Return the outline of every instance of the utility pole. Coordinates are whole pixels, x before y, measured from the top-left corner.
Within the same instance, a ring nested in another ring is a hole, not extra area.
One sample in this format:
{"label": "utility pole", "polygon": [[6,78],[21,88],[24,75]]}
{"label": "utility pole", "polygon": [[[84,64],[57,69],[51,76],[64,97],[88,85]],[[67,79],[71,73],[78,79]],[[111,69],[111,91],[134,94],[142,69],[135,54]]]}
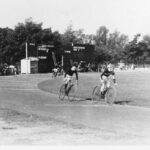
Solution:
{"label": "utility pole", "polygon": [[28,46],[26,41],[26,59],[28,59]]}
{"label": "utility pole", "polygon": [[64,56],[62,54],[62,68],[64,65]]}
{"label": "utility pole", "polygon": [[29,73],[28,70],[28,45],[26,41],[26,59],[27,69],[27,73],[26,71],[27,75]]}

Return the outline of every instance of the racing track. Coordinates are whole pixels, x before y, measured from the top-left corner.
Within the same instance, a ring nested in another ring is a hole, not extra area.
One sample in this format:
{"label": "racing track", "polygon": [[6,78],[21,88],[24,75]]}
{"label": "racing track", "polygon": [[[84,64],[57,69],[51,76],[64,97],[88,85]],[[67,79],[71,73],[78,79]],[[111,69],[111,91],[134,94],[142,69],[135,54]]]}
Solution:
{"label": "racing track", "polygon": [[[122,105],[116,105],[110,106],[105,104],[93,103],[90,101],[73,102],[63,101],[59,100],[57,95],[42,91],[38,89],[37,84],[42,81],[50,78],[50,74],[44,74],[42,75],[25,75],[0,77],[0,93],[1,97],[0,100],[1,108],[8,108],[12,110],[17,110],[17,111],[29,114],[35,114],[44,117],[53,119],[57,122],[61,122],[67,124],[68,128],[69,127],[77,126],[76,127],[84,130],[85,129],[91,129],[96,132],[91,133],[91,135],[96,133],[96,136],[106,137],[103,135],[107,135],[108,139],[102,139],[107,143],[112,143],[110,144],[121,143],[140,144],[144,143],[149,144],[150,132],[150,109],[146,108],[129,106],[125,105],[121,106]],[[90,141],[95,140],[93,139],[89,139]],[[97,144],[101,143],[100,140]],[[86,136],[86,132],[85,134],[82,136]]]}

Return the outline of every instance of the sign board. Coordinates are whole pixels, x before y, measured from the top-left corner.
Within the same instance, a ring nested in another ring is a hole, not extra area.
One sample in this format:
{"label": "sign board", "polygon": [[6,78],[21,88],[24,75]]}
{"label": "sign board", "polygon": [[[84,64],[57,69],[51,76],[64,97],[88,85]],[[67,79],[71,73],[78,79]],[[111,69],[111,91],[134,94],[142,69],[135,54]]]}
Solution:
{"label": "sign board", "polygon": [[80,52],[86,49],[85,48],[84,46],[74,46],[73,49],[73,51]]}
{"label": "sign board", "polygon": [[41,59],[47,59],[47,58],[49,54],[51,49],[54,49],[54,45],[42,45],[37,47],[38,51],[38,58]]}

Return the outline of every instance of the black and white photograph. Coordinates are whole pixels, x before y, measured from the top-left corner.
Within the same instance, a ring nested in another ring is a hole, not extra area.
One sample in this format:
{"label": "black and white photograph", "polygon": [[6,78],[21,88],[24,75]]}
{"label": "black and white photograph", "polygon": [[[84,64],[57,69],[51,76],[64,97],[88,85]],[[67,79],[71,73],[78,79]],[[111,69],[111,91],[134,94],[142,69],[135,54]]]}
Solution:
{"label": "black and white photograph", "polygon": [[54,146],[70,146],[74,148],[82,146],[88,147],[101,146],[138,146],[150,146],[150,0],[0,0],[0,146]]}

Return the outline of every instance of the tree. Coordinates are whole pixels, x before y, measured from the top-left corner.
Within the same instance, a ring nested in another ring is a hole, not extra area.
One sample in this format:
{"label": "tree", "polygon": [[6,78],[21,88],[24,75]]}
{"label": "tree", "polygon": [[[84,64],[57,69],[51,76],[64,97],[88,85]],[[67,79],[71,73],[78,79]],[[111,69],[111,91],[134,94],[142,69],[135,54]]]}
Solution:
{"label": "tree", "polygon": [[63,35],[62,36],[62,41],[64,45],[71,44],[71,43],[76,44],[86,44],[84,43],[88,44],[92,44],[93,40],[94,35],[93,37],[93,35],[84,34],[83,29],[75,30],[73,30],[73,26],[70,24],[67,28]]}
{"label": "tree", "polygon": [[73,43],[76,38],[74,34],[73,27],[71,23],[67,28],[63,35],[62,36],[62,40],[64,45],[66,45],[70,43]]}
{"label": "tree", "polygon": [[95,38],[96,45],[100,47],[101,46],[106,46],[107,44],[107,39],[109,30],[104,26],[102,26],[97,30]]}
{"label": "tree", "polygon": [[16,27],[15,25],[14,33],[15,41],[15,52],[14,57],[15,61],[19,61],[25,57],[25,43],[28,42],[28,48],[29,48],[28,52],[29,56],[34,54],[35,55],[36,55],[36,51],[35,47],[33,48],[29,47],[29,43],[39,44],[41,43],[42,29],[42,23],[36,23],[32,21],[32,18],[30,18],[25,20],[25,23],[18,23]]}
{"label": "tree", "polygon": [[126,47],[126,54],[128,61],[129,62],[130,62],[138,64],[143,64],[144,66],[145,62],[150,61],[149,59],[150,53],[148,46],[148,37],[146,36],[145,35],[142,41],[138,41],[138,39],[140,36],[140,34],[136,34],[138,35],[135,35],[134,39],[130,42],[129,43]]}
{"label": "tree", "polygon": [[120,32],[116,31],[114,32],[109,34],[107,45],[108,50],[111,57],[111,59],[113,62],[117,62],[122,59],[124,59],[124,53],[125,47],[128,42],[128,36],[124,35],[125,34],[120,34]]}
{"label": "tree", "polygon": [[46,28],[48,29],[43,29],[42,31],[41,38],[41,42],[44,44],[51,44],[53,40],[53,34],[51,28]]}
{"label": "tree", "polygon": [[84,29],[80,29],[75,31],[74,32],[74,37],[75,35],[74,43],[83,44],[84,44],[85,33],[84,35],[83,30]]}
{"label": "tree", "polygon": [[104,26],[103,26],[98,29],[94,38],[95,42],[95,54],[96,60],[98,63],[106,61],[110,59],[109,50],[108,52],[107,45],[107,39],[109,30]]}
{"label": "tree", "polygon": [[4,62],[10,63],[9,64],[13,62],[13,56],[15,45],[14,37],[13,32],[13,30],[9,28],[0,28],[0,54],[1,64]]}

